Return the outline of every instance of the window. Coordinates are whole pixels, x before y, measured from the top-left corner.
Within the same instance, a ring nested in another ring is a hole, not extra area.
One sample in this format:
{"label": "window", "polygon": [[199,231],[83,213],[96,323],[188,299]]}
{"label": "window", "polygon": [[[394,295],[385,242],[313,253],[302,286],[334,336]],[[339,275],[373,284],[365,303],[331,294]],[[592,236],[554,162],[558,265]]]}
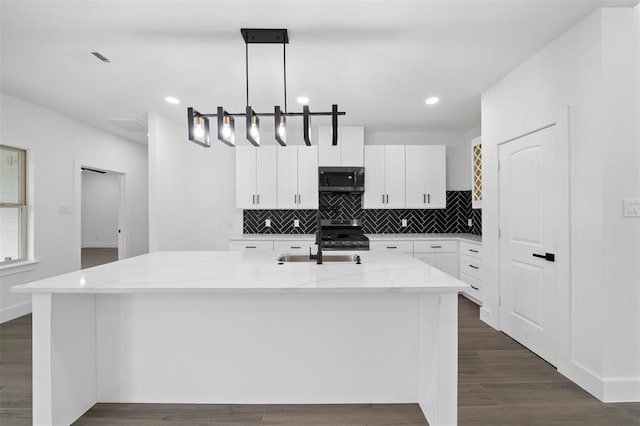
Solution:
{"label": "window", "polygon": [[0,145],[0,266],[14,262],[26,260],[27,252],[27,216],[26,193],[26,150]]}

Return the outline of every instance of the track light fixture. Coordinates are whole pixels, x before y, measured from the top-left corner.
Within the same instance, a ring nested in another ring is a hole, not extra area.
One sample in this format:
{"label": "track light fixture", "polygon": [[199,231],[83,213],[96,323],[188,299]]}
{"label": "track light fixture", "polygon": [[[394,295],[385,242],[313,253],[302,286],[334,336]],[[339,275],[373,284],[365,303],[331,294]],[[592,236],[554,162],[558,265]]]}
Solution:
{"label": "track light fixture", "polygon": [[[333,104],[331,112],[311,112],[308,105],[303,105],[303,112],[287,112],[286,66],[286,46],[289,42],[287,29],[240,29],[245,43],[246,99],[245,113],[229,113],[219,106],[215,114],[203,114],[190,107],[188,109],[188,130],[189,140],[202,146],[211,147],[210,136],[209,117],[217,117],[217,136],[220,141],[230,146],[235,146],[235,126],[234,117],[244,117],[246,126],[246,136],[249,142],[255,146],[260,146],[260,116],[274,117],[275,139],[280,145],[285,146],[287,141],[286,132],[287,117],[302,116],[304,133],[303,138],[306,145],[311,145],[311,116],[330,116],[332,124],[332,144],[337,146],[338,136],[338,117],[347,113],[338,111],[338,106]],[[274,106],[274,112],[256,113],[249,104],[248,49],[249,44],[283,44],[284,111],[278,106]]]}

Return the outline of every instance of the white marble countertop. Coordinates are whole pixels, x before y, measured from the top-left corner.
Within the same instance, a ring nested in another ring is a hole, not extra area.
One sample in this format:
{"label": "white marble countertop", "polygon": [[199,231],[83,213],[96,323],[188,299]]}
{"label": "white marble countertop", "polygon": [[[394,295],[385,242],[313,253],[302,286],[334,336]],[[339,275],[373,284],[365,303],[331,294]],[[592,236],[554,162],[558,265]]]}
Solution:
{"label": "white marble countertop", "polygon": [[[404,233],[402,234],[366,234],[371,241],[404,240],[418,241],[423,240],[449,240],[453,239],[462,241],[482,243],[482,236],[468,233]],[[244,235],[228,239],[231,241],[261,240],[270,241],[306,241],[308,240],[315,241],[315,234],[244,234]]]}
{"label": "white marble countertop", "polygon": [[314,262],[297,262],[278,264],[277,259],[280,253],[264,253],[221,252],[156,252],[12,287],[14,292],[29,293],[190,293],[208,292],[243,293],[321,292],[392,292],[399,291],[422,292],[457,292],[468,288],[466,284],[408,255],[373,252],[360,252],[362,264],[337,262],[318,265]]}

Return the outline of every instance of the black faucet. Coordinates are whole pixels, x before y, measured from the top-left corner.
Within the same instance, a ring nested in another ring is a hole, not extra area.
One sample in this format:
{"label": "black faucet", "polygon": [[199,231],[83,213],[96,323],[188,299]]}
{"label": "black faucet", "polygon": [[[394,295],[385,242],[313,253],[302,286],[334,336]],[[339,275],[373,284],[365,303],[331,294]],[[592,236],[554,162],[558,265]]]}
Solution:
{"label": "black faucet", "polygon": [[317,254],[312,256],[311,251],[310,247],[310,259],[316,259],[318,264],[322,264],[322,236],[321,217],[320,208],[318,208],[317,215],[317,232],[316,236],[317,250]]}

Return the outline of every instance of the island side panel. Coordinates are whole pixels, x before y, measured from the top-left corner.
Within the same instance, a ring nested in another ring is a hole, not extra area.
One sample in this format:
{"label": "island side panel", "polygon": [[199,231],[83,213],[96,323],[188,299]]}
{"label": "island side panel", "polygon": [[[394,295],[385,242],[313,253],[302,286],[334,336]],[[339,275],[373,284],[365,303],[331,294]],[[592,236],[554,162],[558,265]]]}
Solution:
{"label": "island side panel", "polygon": [[96,377],[95,296],[74,294],[33,294],[33,423],[37,425],[69,425],[96,403],[97,382]]}
{"label": "island side panel", "polygon": [[458,294],[454,293],[443,293],[438,295],[424,294],[420,295],[419,314],[419,405],[431,425],[457,425],[458,341]]}
{"label": "island side panel", "polygon": [[418,293],[288,293],[279,294],[149,294],[97,295],[98,375],[98,401],[103,402],[226,403],[416,403],[418,394]]}

